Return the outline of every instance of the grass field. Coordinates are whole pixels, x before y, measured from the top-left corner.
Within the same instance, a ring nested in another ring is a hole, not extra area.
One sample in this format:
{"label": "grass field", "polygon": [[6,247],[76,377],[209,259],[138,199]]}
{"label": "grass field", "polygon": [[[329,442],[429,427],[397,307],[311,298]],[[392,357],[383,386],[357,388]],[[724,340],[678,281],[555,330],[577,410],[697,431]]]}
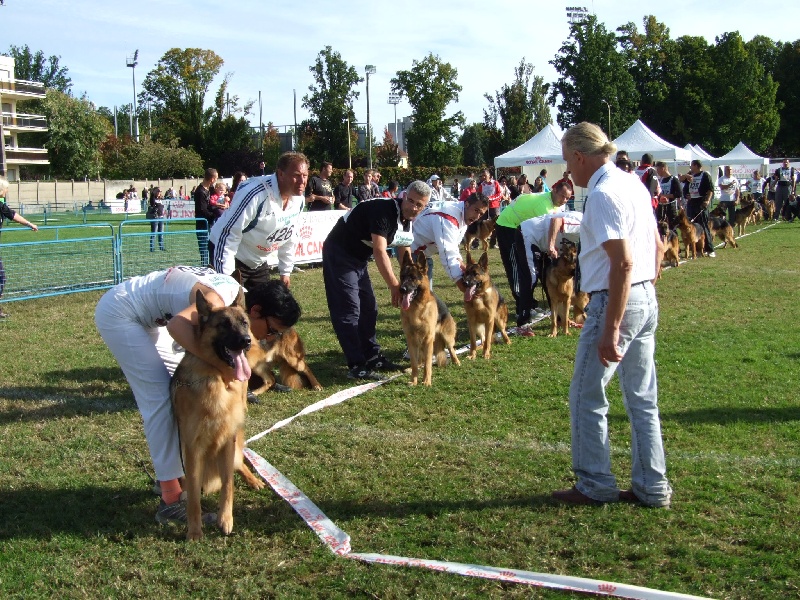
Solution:
{"label": "grass field", "polygon": [[[657,352],[661,412],[673,501],[669,511],[618,504],[594,508],[555,505],[549,492],[571,485],[568,390],[577,338],[513,338],[512,346],[496,345],[492,358],[434,371],[433,388],[410,388],[404,377],[340,405],[306,416],[254,443],[252,448],[276,466],[352,537],[353,550],[582,576],[716,598],[753,599],[791,598],[800,596],[799,472],[800,422],[797,387],[800,376],[800,341],[796,316],[800,227],[782,223],[741,240],[741,249],[718,250],[716,259],[701,259],[666,272],[657,286],[661,310]],[[99,292],[4,304],[11,317],[0,323],[0,353],[4,359],[0,408],[0,598],[196,597],[201,598],[582,598],[586,596],[413,569],[366,565],[333,556],[285,503],[268,489],[257,493],[237,483],[234,533],[227,539],[208,527],[202,543],[186,544],[183,530],[159,527],[153,520],[157,500],[149,490],[149,457],[132,395],[119,369],[94,328],[93,311]],[[350,384],[327,314],[319,268],[293,275],[293,289],[305,312],[299,328],[324,391],[266,395],[249,411],[248,436]],[[629,428],[616,381],[612,381],[610,419],[613,465],[622,487],[629,486]],[[379,338],[389,356],[398,359],[404,347],[400,322],[383,285],[379,285]],[[459,292],[444,279],[438,262],[436,288],[457,317],[460,344],[468,338]],[[508,296],[496,249],[490,254],[495,281]]]}

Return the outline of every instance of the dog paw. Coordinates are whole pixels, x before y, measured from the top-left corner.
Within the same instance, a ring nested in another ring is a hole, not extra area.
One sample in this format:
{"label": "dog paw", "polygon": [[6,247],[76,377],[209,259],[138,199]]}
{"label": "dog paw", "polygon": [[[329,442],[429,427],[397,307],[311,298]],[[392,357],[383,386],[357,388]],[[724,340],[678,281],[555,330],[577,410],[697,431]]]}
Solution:
{"label": "dog paw", "polygon": [[218,526],[223,535],[230,535],[233,529],[233,515],[224,516],[220,515],[218,519]]}
{"label": "dog paw", "polygon": [[323,389],[324,388],[320,385],[317,385],[312,387],[312,389],[315,391],[322,391]]}
{"label": "dog paw", "polygon": [[202,539],[203,535],[202,529],[191,529],[191,528],[187,531],[187,535],[186,537],[187,541],[198,541]]}

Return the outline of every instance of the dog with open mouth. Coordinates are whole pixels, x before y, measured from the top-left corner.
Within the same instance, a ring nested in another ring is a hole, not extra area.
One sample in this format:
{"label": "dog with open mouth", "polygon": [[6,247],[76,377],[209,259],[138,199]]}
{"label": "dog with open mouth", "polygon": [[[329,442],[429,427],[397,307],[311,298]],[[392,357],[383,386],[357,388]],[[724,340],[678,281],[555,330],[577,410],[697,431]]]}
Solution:
{"label": "dog with open mouth", "polygon": [[480,339],[483,350],[483,358],[488,360],[491,356],[491,349],[495,331],[500,332],[505,344],[512,343],[506,331],[508,316],[508,306],[493,283],[489,274],[488,255],[485,251],[477,262],[473,260],[469,251],[466,253],[466,266],[462,279],[464,285],[466,289],[464,293],[464,304],[470,335],[470,349],[469,358],[474,359],[477,354],[477,340]]}

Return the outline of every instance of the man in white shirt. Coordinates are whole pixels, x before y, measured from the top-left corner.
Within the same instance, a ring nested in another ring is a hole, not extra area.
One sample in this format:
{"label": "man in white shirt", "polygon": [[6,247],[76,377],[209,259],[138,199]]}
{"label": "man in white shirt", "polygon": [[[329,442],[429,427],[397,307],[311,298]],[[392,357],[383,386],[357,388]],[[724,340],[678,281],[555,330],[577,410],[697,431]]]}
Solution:
{"label": "man in white shirt", "polygon": [[[617,168],[609,158],[617,149],[597,125],[583,122],[569,129],[562,138],[562,153],[576,185],[588,190],[580,234],[581,290],[590,295],[586,321],[581,331],[569,394],[572,437],[572,465],[577,481],[572,489],[553,492],[554,500],[571,504],[595,504],[620,501],[637,502],[654,507],[669,507],[672,490],[666,476],[666,466],[657,399],[656,369],[654,360],[658,305],[653,284],[663,255],[663,247],[649,201],[649,192],[637,181]],[[608,402],[604,387],[617,371],[625,405],[631,423],[632,489],[621,491],[611,470],[611,452],[607,424]]]}
{"label": "man in white shirt", "polygon": [[719,204],[723,209],[727,210],[728,220],[732,226],[735,222],[735,208],[739,200],[740,189],[738,180],[731,175],[731,170],[730,166],[724,166],[724,175],[718,179],[718,183],[721,193]]}

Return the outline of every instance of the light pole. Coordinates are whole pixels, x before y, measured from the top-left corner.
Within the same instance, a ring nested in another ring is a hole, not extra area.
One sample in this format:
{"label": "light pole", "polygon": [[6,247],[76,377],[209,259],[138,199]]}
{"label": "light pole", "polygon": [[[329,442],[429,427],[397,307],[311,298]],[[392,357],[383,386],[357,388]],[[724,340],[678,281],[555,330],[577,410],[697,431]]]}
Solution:
{"label": "light pole", "polygon": [[608,111],[608,135],[609,139],[612,139],[611,126],[611,108],[609,103],[604,99],[600,101],[607,105]]}
{"label": "light pole", "polygon": [[397,105],[401,100],[400,94],[394,92],[389,94],[388,103],[394,105],[395,139],[399,149],[401,148],[400,141],[399,129],[397,121],[397,116],[396,109]]}
{"label": "light pole", "polygon": [[138,64],[138,48],[132,57],[127,57],[126,62],[127,67],[132,68],[133,94],[133,99],[131,123],[131,137],[135,139],[138,143],[139,139],[138,130],[138,117],[136,114],[136,103],[135,80],[135,68]]}
{"label": "light pole", "polygon": [[347,123],[347,134],[348,156],[348,168],[352,170],[351,147],[351,133],[349,115],[346,119]]}
{"label": "light pole", "polygon": [[376,73],[376,67],[373,65],[365,65],[366,83],[367,114],[367,126],[368,160],[368,168],[372,169],[372,142],[370,120],[369,86],[369,76]]}

